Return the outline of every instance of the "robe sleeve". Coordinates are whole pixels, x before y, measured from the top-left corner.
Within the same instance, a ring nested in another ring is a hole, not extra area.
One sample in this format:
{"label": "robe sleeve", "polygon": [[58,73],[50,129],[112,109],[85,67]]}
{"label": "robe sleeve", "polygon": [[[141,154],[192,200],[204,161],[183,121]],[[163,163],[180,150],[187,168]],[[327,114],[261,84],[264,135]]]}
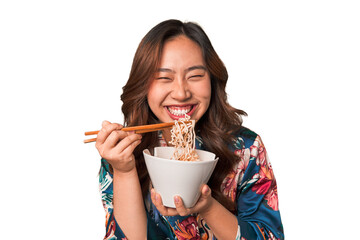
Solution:
{"label": "robe sleeve", "polygon": [[[113,211],[113,176],[110,170],[110,166],[105,159],[101,159],[101,166],[99,176],[99,184],[101,196],[102,203],[105,211],[106,219],[105,225],[106,231],[105,235],[104,240],[114,240],[116,239],[121,240],[125,240],[127,239],[125,235],[118,224],[114,216]],[[167,239],[173,239],[168,237],[169,233],[161,220],[152,210],[150,212],[146,211],[147,217],[147,236],[149,240],[153,240],[154,239],[158,240]],[[147,197],[150,202],[150,193]]]}
{"label": "robe sleeve", "polygon": [[240,163],[244,169],[243,174],[240,178],[237,188],[236,205],[237,203],[237,217],[240,230],[240,240],[267,239],[284,239],[283,229],[280,214],[278,207],[278,199],[276,182],[270,162],[265,148],[259,136],[255,136],[253,140],[244,138],[245,146],[242,150],[242,155]]}
{"label": "robe sleeve", "polygon": [[105,211],[106,219],[105,225],[106,231],[104,238],[104,240],[126,239],[126,238],[120,227],[118,225],[115,219],[113,212],[113,176],[110,171],[109,165],[105,159],[101,159],[101,166],[99,176],[99,184],[101,196],[102,203]]}

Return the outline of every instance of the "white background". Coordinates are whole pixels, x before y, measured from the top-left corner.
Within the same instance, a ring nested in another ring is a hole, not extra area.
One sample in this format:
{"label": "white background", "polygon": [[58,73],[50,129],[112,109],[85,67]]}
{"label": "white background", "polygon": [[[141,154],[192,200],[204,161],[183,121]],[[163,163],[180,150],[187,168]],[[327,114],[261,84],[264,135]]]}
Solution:
{"label": "white background", "polygon": [[98,191],[99,156],[93,144],[82,144],[84,131],[99,129],[103,119],[122,123],[120,95],[128,76],[134,53],[142,37],[155,25],[161,21],[171,18],[198,22],[207,33],[229,72],[228,94],[231,105],[247,111],[248,115],[243,124],[261,135],[267,148],[278,182],[280,209],[287,239],[353,239],[358,237],[359,204],[357,200],[359,159],[359,88],[357,84],[360,79],[360,9],[357,1],[321,1],[317,0],[287,1],[243,1],[238,3],[222,1],[78,1],[15,1],[0,2],[0,51],[1,157],[0,239],[103,239],[105,218]]}

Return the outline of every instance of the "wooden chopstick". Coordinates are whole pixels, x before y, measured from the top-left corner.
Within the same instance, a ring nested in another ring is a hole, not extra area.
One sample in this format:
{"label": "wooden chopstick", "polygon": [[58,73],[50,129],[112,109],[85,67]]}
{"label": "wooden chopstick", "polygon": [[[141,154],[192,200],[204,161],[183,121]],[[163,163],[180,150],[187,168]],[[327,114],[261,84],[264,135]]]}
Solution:
{"label": "wooden chopstick", "polygon": [[[138,134],[143,133],[151,132],[161,130],[172,127],[175,123],[176,122],[168,122],[166,123],[153,124],[147,125],[135,126],[122,128],[121,130],[126,132],[133,131]],[[99,130],[95,131],[91,131],[85,132],[85,136],[94,135],[98,134],[99,132]],[[97,140],[97,138],[90,138],[92,139],[88,139],[84,140],[84,144],[85,143],[93,142]],[[192,121],[190,121],[185,121],[185,123],[188,123]]]}
{"label": "wooden chopstick", "polygon": [[92,138],[90,139],[86,139],[82,142],[87,143],[94,142],[98,139],[96,138]]}

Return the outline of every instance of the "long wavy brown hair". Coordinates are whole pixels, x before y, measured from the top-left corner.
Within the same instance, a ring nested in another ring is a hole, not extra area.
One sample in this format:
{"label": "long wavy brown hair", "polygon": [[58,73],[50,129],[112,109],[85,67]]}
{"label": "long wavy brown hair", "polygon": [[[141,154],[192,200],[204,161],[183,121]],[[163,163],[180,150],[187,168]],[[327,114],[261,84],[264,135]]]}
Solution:
{"label": "long wavy brown hair", "polygon": [[[195,42],[201,47],[206,66],[210,74],[212,92],[209,108],[196,125],[197,131],[202,138],[205,149],[216,154],[219,160],[213,174],[208,183],[212,191],[213,197],[229,210],[234,211],[234,203],[227,198],[221,193],[220,186],[227,174],[231,171],[238,159],[229,148],[229,144],[233,141],[233,133],[241,128],[242,124],[242,115],[247,115],[244,111],[231,107],[228,102],[225,89],[228,78],[228,73],[223,63],[215,51],[209,39],[203,30],[198,24],[191,22],[182,22],[178,20],[168,20],[158,24],[147,33],[140,43],[134,57],[128,81],[124,87],[121,99],[123,103],[122,107],[122,111],[124,115],[124,125],[131,126],[157,123],[159,121],[150,109],[147,100],[148,89],[154,74],[158,68],[165,42],[180,35],[184,35]],[[158,142],[158,138],[157,133],[148,133],[143,136],[141,144],[134,150],[137,169],[142,189],[143,196],[146,196],[149,186],[150,181],[143,157],[142,150],[148,148],[152,148],[156,146]]]}

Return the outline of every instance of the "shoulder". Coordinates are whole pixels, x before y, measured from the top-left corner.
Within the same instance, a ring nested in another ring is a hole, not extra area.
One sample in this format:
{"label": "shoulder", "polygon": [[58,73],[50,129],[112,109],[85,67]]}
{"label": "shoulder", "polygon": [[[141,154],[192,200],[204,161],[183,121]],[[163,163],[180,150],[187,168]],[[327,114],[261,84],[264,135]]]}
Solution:
{"label": "shoulder", "polygon": [[261,138],[260,137],[257,133],[253,131],[248,128],[242,126],[239,130],[235,131],[233,134],[235,140],[234,147],[237,149],[250,148],[251,146],[259,144],[261,142]]}

